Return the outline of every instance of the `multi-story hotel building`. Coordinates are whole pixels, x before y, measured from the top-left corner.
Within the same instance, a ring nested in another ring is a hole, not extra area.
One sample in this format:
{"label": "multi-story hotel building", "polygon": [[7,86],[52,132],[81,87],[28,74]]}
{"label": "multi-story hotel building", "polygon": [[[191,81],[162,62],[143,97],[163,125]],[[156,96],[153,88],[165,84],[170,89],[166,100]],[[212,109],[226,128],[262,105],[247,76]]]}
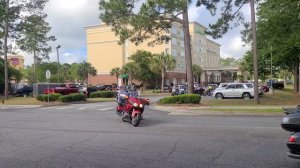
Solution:
{"label": "multi-story hotel building", "polygon": [[[171,83],[180,84],[186,82],[186,70],[184,46],[184,35],[181,24],[173,23],[169,32],[165,33],[172,38],[169,42],[160,45],[150,46],[145,42],[137,46],[133,43],[127,41],[123,44],[119,44],[119,39],[112,30],[111,26],[104,24],[86,27],[87,39],[87,61],[93,65],[97,70],[97,76],[90,77],[90,83],[94,85],[99,84],[110,84],[116,82],[116,77],[110,76],[111,69],[118,67],[122,68],[122,66],[126,64],[130,55],[134,53],[138,50],[144,50],[153,53],[167,53],[172,55],[176,60],[176,68],[172,71],[165,74],[165,84],[169,85]],[[220,45],[206,38],[204,31],[205,31],[205,27],[195,22],[191,22],[189,26],[191,38],[192,62],[204,68],[209,67],[220,67]]]}

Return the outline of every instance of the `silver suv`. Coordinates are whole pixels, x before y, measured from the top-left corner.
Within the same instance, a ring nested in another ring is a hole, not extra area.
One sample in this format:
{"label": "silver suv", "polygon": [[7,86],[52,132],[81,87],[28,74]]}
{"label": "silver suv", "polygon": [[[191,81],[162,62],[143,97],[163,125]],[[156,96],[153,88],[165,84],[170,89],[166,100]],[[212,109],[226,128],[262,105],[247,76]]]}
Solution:
{"label": "silver suv", "polygon": [[220,89],[220,90],[217,89],[214,91],[212,96],[216,98],[217,99],[230,98],[237,97],[245,99],[252,99],[250,98],[254,97],[254,85],[251,83],[229,83],[224,89]]}

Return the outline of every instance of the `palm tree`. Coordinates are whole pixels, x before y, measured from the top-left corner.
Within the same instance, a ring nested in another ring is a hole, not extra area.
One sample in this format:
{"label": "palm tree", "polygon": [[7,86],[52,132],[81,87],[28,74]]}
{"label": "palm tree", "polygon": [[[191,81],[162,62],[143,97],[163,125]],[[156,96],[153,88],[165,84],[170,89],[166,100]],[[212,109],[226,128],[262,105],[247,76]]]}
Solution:
{"label": "palm tree", "polygon": [[162,54],[155,54],[152,59],[150,64],[150,68],[154,73],[161,74],[162,81],[161,86],[161,92],[163,93],[164,80],[165,72],[168,71],[174,70],[176,65],[176,61],[173,57],[173,56],[167,54],[166,56],[163,52]]}
{"label": "palm tree", "polygon": [[87,85],[88,87],[88,77],[89,75],[96,76],[97,74],[97,70],[93,67],[92,67],[90,63],[84,61],[84,62],[79,64],[79,68],[77,70],[77,75],[81,77],[82,77],[82,78],[85,82]]}
{"label": "palm tree", "polygon": [[130,83],[132,84],[134,79],[136,75],[139,70],[139,67],[135,64],[132,62],[128,62],[130,63],[127,63],[122,67],[121,72],[127,74],[129,77]]}
{"label": "palm tree", "polygon": [[119,78],[121,71],[120,73],[120,68],[118,67],[116,67],[112,69],[110,73],[111,76],[116,76],[117,79],[116,84],[118,84],[118,76]]}
{"label": "palm tree", "polygon": [[203,69],[198,65],[194,64],[192,65],[192,69],[194,80],[195,81],[196,81],[200,83],[201,79],[201,76],[203,72]]}

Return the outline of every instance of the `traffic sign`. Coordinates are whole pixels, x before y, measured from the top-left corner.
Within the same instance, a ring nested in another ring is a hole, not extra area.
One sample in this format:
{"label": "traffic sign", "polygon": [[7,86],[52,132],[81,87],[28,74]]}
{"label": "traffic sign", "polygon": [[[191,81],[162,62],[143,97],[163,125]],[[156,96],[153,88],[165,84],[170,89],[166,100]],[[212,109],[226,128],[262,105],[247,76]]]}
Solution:
{"label": "traffic sign", "polygon": [[46,79],[50,79],[51,75],[51,74],[50,70],[46,70]]}

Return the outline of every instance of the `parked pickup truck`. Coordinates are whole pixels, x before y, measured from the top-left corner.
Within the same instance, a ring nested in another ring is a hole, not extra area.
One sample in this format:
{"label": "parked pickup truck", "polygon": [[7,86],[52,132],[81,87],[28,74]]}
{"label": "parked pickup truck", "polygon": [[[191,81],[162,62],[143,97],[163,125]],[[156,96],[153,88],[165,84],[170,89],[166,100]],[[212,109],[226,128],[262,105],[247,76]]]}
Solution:
{"label": "parked pickup truck", "polygon": [[44,90],[44,94],[59,93],[63,95],[67,95],[73,93],[79,93],[79,89],[77,88],[75,84],[64,84],[58,87],[47,89]]}

